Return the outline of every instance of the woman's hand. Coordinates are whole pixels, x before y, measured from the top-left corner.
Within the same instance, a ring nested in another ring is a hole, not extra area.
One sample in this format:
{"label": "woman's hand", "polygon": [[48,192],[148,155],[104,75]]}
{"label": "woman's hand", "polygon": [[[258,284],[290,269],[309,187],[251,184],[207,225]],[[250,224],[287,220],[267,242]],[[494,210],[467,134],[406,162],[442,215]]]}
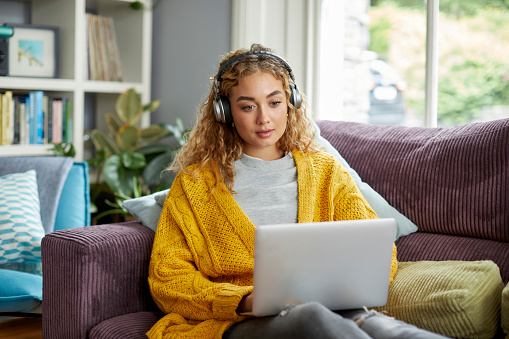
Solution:
{"label": "woman's hand", "polygon": [[237,310],[238,313],[249,312],[253,311],[252,310],[252,302],[253,298],[252,294],[247,294],[249,295],[244,296],[240,303],[239,304]]}

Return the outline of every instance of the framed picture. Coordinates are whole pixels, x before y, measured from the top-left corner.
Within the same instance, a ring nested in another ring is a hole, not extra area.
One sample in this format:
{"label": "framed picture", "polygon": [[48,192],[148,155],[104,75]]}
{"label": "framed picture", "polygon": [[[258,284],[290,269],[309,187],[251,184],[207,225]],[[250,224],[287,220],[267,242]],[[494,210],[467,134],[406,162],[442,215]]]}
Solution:
{"label": "framed picture", "polygon": [[46,77],[53,78],[58,77],[58,59],[59,28],[51,26],[42,26],[11,24],[5,24],[13,28],[15,34],[7,40],[9,53],[8,60],[9,67],[8,74],[10,76],[41,77]]}

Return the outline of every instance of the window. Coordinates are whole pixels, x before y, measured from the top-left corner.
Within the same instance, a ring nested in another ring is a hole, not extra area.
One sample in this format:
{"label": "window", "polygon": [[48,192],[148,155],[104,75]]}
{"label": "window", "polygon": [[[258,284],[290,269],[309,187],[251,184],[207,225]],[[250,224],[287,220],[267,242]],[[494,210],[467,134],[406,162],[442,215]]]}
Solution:
{"label": "window", "polygon": [[320,21],[320,55],[316,110],[318,119],[344,120],[366,122],[378,124],[399,124],[411,126],[449,126],[509,117],[509,47],[509,0],[359,0],[352,3],[334,0],[321,0]]}

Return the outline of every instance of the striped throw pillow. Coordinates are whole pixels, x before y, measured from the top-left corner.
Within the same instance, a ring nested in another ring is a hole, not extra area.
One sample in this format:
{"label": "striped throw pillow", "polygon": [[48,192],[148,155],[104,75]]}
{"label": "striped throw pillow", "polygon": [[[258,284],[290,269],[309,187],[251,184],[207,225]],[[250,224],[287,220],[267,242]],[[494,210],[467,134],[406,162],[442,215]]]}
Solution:
{"label": "striped throw pillow", "polygon": [[36,263],[41,261],[41,241],[45,234],[40,215],[40,205],[35,170],[30,170],[23,173],[16,173],[7,175],[0,177],[0,265],[6,265],[16,263]]}

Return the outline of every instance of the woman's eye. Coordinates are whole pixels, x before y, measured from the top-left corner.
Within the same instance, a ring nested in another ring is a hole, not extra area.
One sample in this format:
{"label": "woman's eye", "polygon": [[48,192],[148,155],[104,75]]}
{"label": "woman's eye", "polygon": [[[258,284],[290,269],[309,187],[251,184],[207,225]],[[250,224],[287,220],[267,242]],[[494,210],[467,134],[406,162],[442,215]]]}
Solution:
{"label": "woman's eye", "polygon": [[275,107],[279,106],[280,103],[281,105],[281,101],[274,101],[269,104],[273,107]]}
{"label": "woman's eye", "polygon": [[253,109],[254,107],[254,105],[245,105],[247,106],[243,106],[242,109],[242,110],[247,111],[249,111]]}

